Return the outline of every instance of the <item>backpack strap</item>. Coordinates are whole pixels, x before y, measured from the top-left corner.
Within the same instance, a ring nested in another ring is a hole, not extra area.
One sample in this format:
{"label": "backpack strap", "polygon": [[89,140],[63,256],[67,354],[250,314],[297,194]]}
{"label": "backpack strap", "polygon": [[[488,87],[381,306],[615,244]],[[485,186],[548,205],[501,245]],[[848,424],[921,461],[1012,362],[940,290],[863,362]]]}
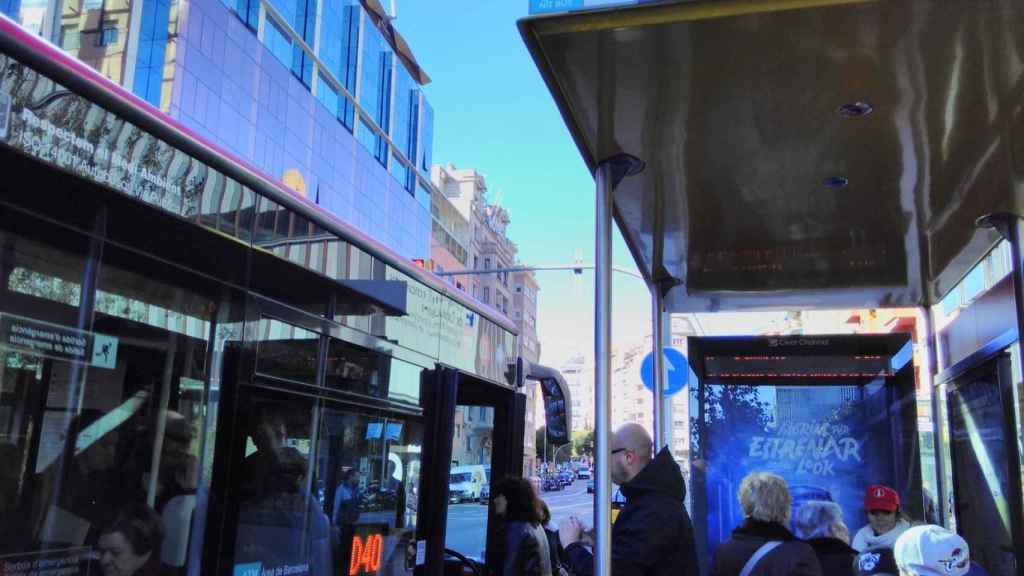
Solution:
{"label": "backpack strap", "polygon": [[761,559],[777,547],[781,545],[782,541],[768,541],[757,549],[751,557],[746,562],[741,571],[739,576],[749,576]]}

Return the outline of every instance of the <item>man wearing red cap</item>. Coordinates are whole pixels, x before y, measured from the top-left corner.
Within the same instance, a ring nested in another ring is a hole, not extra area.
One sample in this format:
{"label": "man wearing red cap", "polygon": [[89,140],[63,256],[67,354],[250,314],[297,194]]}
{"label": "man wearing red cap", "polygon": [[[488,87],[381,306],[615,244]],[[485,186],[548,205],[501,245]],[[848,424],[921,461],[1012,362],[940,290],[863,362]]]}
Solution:
{"label": "man wearing red cap", "polygon": [[879,484],[875,484],[868,487],[865,494],[864,507],[869,520],[869,524],[861,528],[856,534],[851,544],[853,548],[859,552],[878,549],[892,549],[897,538],[905,531],[910,528],[910,524],[900,511],[900,499],[898,493],[890,487]]}

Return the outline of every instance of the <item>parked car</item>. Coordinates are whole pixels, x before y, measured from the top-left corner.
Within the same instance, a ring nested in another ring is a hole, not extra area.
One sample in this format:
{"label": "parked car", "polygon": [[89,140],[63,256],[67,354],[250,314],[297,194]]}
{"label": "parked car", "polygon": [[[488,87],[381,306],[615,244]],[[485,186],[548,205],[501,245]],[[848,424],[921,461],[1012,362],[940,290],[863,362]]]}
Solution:
{"label": "parked car", "polygon": [[591,479],[591,473],[589,468],[584,466],[580,466],[582,467],[578,468],[576,474],[578,479]]}
{"label": "parked car", "polygon": [[489,483],[482,485],[480,492],[479,499],[479,503],[486,505],[489,503],[490,495],[490,490]]}
{"label": "parked car", "polygon": [[559,479],[563,486],[571,486],[574,480],[574,477],[572,473],[568,471],[564,471],[559,473]]}
{"label": "parked car", "polygon": [[594,479],[590,479],[588,482],[587,487],[587,493],[590,494],[594,493],[595,489],[595,483]]}
{"label": "parked car", "polygon": [[542,490],[545,491],[561,491],[563,487],[561,481],[556,475],[550,475],[543,479]]}

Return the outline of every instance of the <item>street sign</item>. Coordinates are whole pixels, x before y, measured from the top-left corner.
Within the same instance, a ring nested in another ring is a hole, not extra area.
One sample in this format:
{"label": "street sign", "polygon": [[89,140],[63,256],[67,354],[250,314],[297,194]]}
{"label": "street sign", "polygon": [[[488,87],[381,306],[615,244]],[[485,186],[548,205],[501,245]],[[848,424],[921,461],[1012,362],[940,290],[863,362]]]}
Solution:
{"label": "street sign", "polygon": [[[665,395],[670,396],[675,394],[684,389],[687,383],[689,375],[689,366],[686,358],[681,352],[673,348],[667,347],[664,350],[664,359],[666,372]],[[654,391],[653,351],[644,357],[640,369],[642,381],[647,388]]]}

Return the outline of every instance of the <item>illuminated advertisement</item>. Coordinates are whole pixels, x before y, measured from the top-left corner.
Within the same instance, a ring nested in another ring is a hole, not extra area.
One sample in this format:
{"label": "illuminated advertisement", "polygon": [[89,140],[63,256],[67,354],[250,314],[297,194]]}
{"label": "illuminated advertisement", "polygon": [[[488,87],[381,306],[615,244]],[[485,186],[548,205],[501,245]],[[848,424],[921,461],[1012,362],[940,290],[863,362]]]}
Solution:
{"label": "illuminated advertisement", "polygon": [[691,338],[689,358],[700,382],[691,387],[691,486],[695,517],[707,517],[706,526],[698,527],[708,558],[745,518],[737,495],[742,478],[753,472],[772,472],[786,479],[791,494],[793,515],[804,502],[821,499],[839,504],[851,533],[868,522],[862,504],[865,487],[876,482],[893,486],[905,495],[919,480],[919,472],[907,463],[913,462],[916,448],[903,431],[917,421],[912,402],[906,402],[913,394],[913,370],[893,369],[892,357],[899,355],[908,340],[906,334],[863,337],[829,337],[790,342],[772,338]]}
{"label": "illuminated advertisement", "polygon": [[881,381],[872,384],[859,386],[803,386],[724,384],[703,386],[704,418],[700,440],[705,462],[705,490],[708,508],[708,547],[712,552],[744,518],[736,495],[743,476],[755,471],[774,472],[787,480],[793,499],[793,511],[808,500],[827,500],[840,504],[851,531],[867,522],[861,504],[865,487],[875,482],[892,483],[892,459],[886,449],[889,433],[888,420],[874,415],[885,414],[886,385]]}

